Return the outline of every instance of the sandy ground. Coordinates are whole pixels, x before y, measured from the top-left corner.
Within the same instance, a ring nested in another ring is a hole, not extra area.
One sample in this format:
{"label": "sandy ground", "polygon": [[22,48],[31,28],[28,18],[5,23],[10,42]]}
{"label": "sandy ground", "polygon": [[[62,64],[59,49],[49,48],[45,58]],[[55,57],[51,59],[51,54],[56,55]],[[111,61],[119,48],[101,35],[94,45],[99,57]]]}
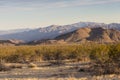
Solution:
{"label": "sandy ground", "polygon": [[47,63],[41,63],[37,64],[38,67],[33,68],[29,68],[25,67],[25,66],[24,64],[22,69],[13,69],[9,71],[6,71],[0,72],[0,80],[120,80],[120,75],[114,75],[98,76],[92,76],[91,77],[90,72],[83,72],[85,71],[81,72],[80,73],[79,69],[82,68],[89,66],[87,64],[79,63],[71,63],[59,66],[54,66],[56,65],[52,66],[54,65],[51,66]]}

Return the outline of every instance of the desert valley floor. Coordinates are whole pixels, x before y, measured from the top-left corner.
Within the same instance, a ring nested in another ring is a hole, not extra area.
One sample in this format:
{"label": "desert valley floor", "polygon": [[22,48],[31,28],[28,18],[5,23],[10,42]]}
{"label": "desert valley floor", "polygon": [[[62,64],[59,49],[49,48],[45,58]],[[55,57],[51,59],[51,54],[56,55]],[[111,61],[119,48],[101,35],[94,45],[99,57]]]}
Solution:
{"label": "desert valley floor", "polygon": [[89,63],[69,63],[62,65],[59,66],[53,65],[48,64],[50,63],[44,62],[42,64],[41,62],[38,66],[37,64],[37,67],[32,68],[28,68],[26,64],[15,64],[9,63],[11,64],[5,64],[8,65],[13,65],[17,66],[19,65],[23,67],[21,68],[15,68],[9,71],[4,71],[0,72],[0,80],[120,80],[120,75],[116,75],[112,74],[114,75],[98,76],[91,76],[91,72],[88,72],[84,71],[84,68],[87,68]]}

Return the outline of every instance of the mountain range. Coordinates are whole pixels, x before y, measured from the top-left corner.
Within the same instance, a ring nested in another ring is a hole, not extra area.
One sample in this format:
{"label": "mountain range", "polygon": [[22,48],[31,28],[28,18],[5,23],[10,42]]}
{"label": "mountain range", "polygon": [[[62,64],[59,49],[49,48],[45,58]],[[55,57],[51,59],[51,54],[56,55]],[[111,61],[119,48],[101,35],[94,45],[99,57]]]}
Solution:
{"label": "mountain range", "polygon": [[[31,29],[23,29],[4,31],[0,31],[0,40],[21,40],[26,42],[37,41],[41,40],[54,39],[62,39],[59,37],[63,37],[64,39],[65,41],[69,41],[72,40],[76,42],[77,41],[82,40],[80,39],[85,40],[90,40],[90,41],[94,38],[95,41],[97,39],[95,39],[96,37],[94,36],[98,36],[97,33],[100,33],[108,36],[109,38],[110,36],[110,39],[107,38],[109,42],[110,41],[117,41],[115,40],[111,40],[111,36],[112,35],[116,36],[117,35],[112,34],[114,31],[112,30],[115,30],[115,33],[116,34],[120,35],[119,32],[120,28],[120,24],[119,23],[115,23],[107,24],[103,23],[89,22],[79,22],[77,23],[76,23],[68,25],[51,25],[43,28]],[[78,34],[82,36],[80,38],[78,35],[79,39],[78,39],[74,37],[70,38],[72,39],[68,38],[68,35],[73,34],[71,35],[75,35],[73,33],[77,32],[75,31],[78,30],[77,33]],[[107,34],[106,29],[110,29],[109,34]],[[96,28],[98,32],[95,32]],[[63,35],[66,36],[65,39],[63,36]],[[100,27],[101,27],[101,29],[97,29]],[[94,34],[96,35],[91,35]],[[80,29],[82,30],[79,30]],[[104,32],[101,32],[102,31]],[[82,39],[83,38],[85,39]]]}

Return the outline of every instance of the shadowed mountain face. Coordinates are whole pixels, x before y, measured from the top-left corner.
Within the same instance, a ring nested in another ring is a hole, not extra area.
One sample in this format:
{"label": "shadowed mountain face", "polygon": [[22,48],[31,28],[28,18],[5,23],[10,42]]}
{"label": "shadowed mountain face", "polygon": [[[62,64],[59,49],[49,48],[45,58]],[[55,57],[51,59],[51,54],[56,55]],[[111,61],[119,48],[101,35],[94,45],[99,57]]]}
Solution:
{"label": "shadowed mountain face", "polygon": [[82,28],[69,33],[62,35],[59,36],[54,39],[60,40],[63,39],[68,42],[78,42],[87,41],[102,42],[119,42],[120,40],[120,31],[119,30],[109,29],[104,29],[100,27],[96,28]]}
{"label": "shadowed mountain face", "polygon": [[[109,24],[100,23],[88,22],[80,22],[78,23],[77,23],[69,25],[65,25],[61,26],[57,25],[52,25],[47,27],[35,29],[28,29],[22,30],[18,30],[12,31],[14,30],[10,31],[0,31],[0,40],[6,40],[13,39],[22,40],[27,42],[37,40],[49,39],[53,39],[58,36],[63,34],[71,32],[80,28],[82,28],[88,26],[89,26],[89,28],[101,27],[105,29],[111,29],[120,30],[120,24],[115,23]],[[85,37],[84,35],[88,36],[90,34],[86,35],[88,34],[84,32],[84,30],[81,32],[85,34],[82,36],[81,34],[81,38]],[[111,35],[115,35],[111,33],[110,35],[113,36]],[[88,39],[90,39],[89,37]]]}

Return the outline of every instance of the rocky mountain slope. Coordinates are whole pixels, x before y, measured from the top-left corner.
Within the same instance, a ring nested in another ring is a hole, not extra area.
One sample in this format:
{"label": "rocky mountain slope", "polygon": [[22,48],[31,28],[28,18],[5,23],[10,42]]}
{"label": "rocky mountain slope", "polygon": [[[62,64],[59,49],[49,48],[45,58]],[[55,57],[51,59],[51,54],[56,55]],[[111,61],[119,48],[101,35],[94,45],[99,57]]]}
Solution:
{"label": "rocky mountain slope", "polygon": [[61,35],[55,38],[57,40],[63,40],[67,42],[83,42],[87,41],[102,42],[108,42],[106,43],[113,42],[119,42],[120,40],[120,31],[118,30],[110,29],[106,29],[99,27],[97,28],[81,28],[72,32]]}

